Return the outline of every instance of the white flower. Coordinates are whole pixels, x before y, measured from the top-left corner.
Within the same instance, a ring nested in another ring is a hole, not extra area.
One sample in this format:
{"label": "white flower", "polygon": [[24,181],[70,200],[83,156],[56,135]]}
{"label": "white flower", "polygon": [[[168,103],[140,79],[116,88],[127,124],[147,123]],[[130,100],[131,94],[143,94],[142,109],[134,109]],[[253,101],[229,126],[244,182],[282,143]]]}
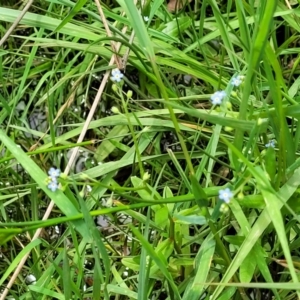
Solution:
{"label": "white flower", "polygon": [[223,102],[222,101],[226,95],[225,91],[218,91],[214,93],[211,97],[212,98],[210,98],[213,105],[219,105]]}
{"label": "white flower", "polygon": [[233,196],[233,195],[232,191],[228,188],[227,188],[223,190],[220,190],[219,193],[219,198],[225,202],[225,203],[229,203],[231,199]]}
{"label": "white flower", "polygon": [[268,148],[270,147],[275,148],[275,141],[274,140],[270,140],[269,143],[265,144],[265,147]]}
{"label": "white flower", "polygon": [[123,75],[119,69],[113,69],[111,73],[112,76],[110,77],[113,82],[120,82],[122,79],[124,75]]}
{"label": "white flower", "polygon": [[58,169],[56,169],[54,168],[52,166],[48,172],[49,176],[54,180],[56,180],[60,175],[61,171]]}
{"label": "white flower", "polygon": [[148,22],[149,21],[149,17],[148,16],[144,16],[143,18],[145,22]]}

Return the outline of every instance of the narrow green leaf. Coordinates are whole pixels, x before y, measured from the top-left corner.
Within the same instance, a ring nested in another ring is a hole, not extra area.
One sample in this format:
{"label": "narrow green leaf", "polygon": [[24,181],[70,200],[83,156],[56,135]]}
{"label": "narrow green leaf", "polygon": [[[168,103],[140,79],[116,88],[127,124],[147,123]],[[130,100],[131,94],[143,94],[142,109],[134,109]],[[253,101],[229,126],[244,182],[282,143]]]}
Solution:
{"label": "narrow green leaf", "polygon": [[275,179],[277,163],[276,165],[276,155],[275,150],[273,147],[269,147],[266,152],[266,154],[264,158],[265,160],[265,167],[270,179],[271,179],[272,183],[274,183]]}
{"label": "narrow green leaf", "polygon": [[257,264],[256,262],[256,258],[253,252],[254,252],[255,249],[252,249],[248,255],[242,263],[240,267],[240,281],[246,283],[251,282],[252,279],[254,274],[255,269]]}
{"label": "narrow green leaf", "polygon": [[41,240],[39,239],[37,239],[31,242],[22,249],[14,259],[7,269],[6,269],[4,273],[0,279],[0,285],[2,285],[11,273],[18,265],[24,256],[27,254],[34,248],[41,244]]}
{"label": "narrow green leaf", "polygon": [[206,194],[199,182],[195,176],[196,175],[192,175],[190,176],[191,182],[191,184],[196,203],[202,208],[203,207],[207,207],[208,205],[208,199]]}
{"label": "narrow green leaf", "polygon": [[[54,32],[59,25],[60,24],[60,20],[43,15],[27,12],[23,18],[21,19],[20,24],[23,24],[34,27],[39,27],[47,29]],[[100,38],[100,36],[90,31],[84,27],[79,26],[69,23],[62,28],[59,32],[64,34],[69,35],[80,38],[92,40],[96,40]],[[8,22],[13,23],[20,13],[20,11],[2,7],[0,7],[0,20]],[[104,30],[103,33],[104,35]]]}
{"label": "narrow green leaf", "polygon": [[70,263],[68,255],[68,249],[66,239],[64,243],[65,244],[64,246],[63,253],[64,251],[63,266],[63,278],[62,276],[64,291],[64,295],[66,298],[67,299],[71,299],[72,297],[71,277],[69,276],[71,275],[70,271],[70,267],[69,263]]}
{"label": "narrow green leaf", "polygon": [[124,133],[125,135],[128,131],[128,127],[123,125],[117,125],[106,135],[106,139],[101,142],[95,153],[95,157],[98,162],[104,161],[106,157],[107,158],[109,154],[113,152],[113,150],[117,147],[111,142],[116,141],[121,141],[124,137]]}
{"label": "narrow green leaf", "polygon": [[126,14],[129,19],[135,33],[140,43],[141,47],[144,52],[146,56],[150,60],[154,59],[154,50],[150,39],[145,26],[144,22],[140,13],[138,12],[136,4],[131,0],[117,0],[117,1],[124,10]]}
{"label": "narrow green leaf", "polygon": [[159,254],[155,252],[153,248],[143,236],[140,232],[139,230],[132,226],[131,225],[131,229],[148,253],[148,254],[151,258],[156,264],[165,277],[166,279],[169,283],[175,296],[175,299],[180,300],[181,298],[179,293],[178,288],[173,279],[167,267],[166,263]]}
{"label": "narrow green leaf", "polygon": [[206,286],[205,284],[201,284],[209,281],[207,279],[211,266],[212,259],[215,251],[215,241],[210,234],[208,235],[205,240],[202,244],[197,254],[195,261],[195,268],[196,274],[191,284],[184,294],[182,300],[198,300]]}
{"label": "narrow green leaf", "polygon": [[85,4],[88,1],[86,0],[78,0],[75,5],[68,14],[61,22],[57,27],[55,30],[55,32],[56,32],[63,28],[66,24],[70,22],[73,18],[80,10]]}
{"label": "narrow green leaf", "polygon": [[184,31],[185,30],[191,25],[192,21],[192,20],[190,17],[186,16],[178,18],[177,19],[167,23],[166,24],[163,29],[162,32],[169,36],[178,37],[179,33]]}
{"label": "narrow green leaf", "polygon": [[55,292],[52,290],[44,287],[32,285],[30,285],[29,284],[28,289],[36,293],[41,294],[42,297],[48,296],[52,298],[52,299],[65,300],[65,295],[61,294],[62,293]]}
{"label": "narrow green leaf", "polygon": [[11,240],[15,235],[22,233],[22,229],[14,228],[15,229],[9,228],[11,229],[0,229],[0,245],[4,245],[7,241]]}

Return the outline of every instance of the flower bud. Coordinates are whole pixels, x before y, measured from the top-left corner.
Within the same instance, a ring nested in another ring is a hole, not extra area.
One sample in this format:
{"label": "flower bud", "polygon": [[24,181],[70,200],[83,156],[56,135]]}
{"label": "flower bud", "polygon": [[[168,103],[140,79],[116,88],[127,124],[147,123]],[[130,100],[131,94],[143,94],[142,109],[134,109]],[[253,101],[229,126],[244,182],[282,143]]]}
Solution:
{"label": "flower bud", "polygon": [[111,109],[111,111],[115,114],[120,114],[120,113],[119,109],[115,106],[114,105]]}
{"label": "flower bud", "polygon": [[227,126],[225,126],[224,129],[226,132],[230,132],[234,130],[234,128]]}
{"label": "flower bud", "polygon": [[150,178],[150,174],[147,172],[145,172],[142,179],[144,180],[142,181],[146,181]]}
{"label": "flower bud", "polygon": [[231,93],[231,97],[232,96],[236,98],[237,96],[237,92],[236,91],[232,91]]}
{"label": "flower bud", "polygon": [[127,98],[130,99],[131,99],[133,94],[132,90],[128,90],[127,94]]}
{"label": "flower bud", "polygon": [[230,101],[228,101],[226,102],[226,106],[228,109],[232,109],[232,105]]}
{"label": "flower bud", "polygon": [[243,200],[244,199],[244,195],[242,191],[237,195],[239,196],[237,196],[239,200]]}
{"label": "flower bud", "polygon": [[228,209],[229,211],[228,204],[227,206],[224,202],[220,207],[220,212],[224,213],[228,212]]}
{"label": "flower bud", "polygon": [[60,176],[62,179],[67,179],[68,175],[64,173],[61,173]]}
{"label": "flower bud", "polygon": [[263,119],[259,118],[258,117],[257,123],[258,125],[262,125],[263,121]]}
{"label": "flower bud", "polygon": [[113,84],[112,86],[112,90],[116,92],[118,88],[116,84]]}

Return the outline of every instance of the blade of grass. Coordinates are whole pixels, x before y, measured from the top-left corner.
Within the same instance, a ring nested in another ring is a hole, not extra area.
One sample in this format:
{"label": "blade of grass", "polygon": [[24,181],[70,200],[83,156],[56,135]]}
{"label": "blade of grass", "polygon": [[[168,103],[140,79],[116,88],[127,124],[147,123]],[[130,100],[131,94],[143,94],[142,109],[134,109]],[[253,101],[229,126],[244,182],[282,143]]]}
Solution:
{"label": "blade of grass", "polygon": [[169,283],[172,290],[176,299],[180,300],[181,299],[180,295],[178,291],[178,288],[169,272],[165,263],[160,256],[153,248],[144,237],[140,232],[139,230],[132,226],[130,226],[132,231],[141,243],[145,250],[153,261],[154,261]]}
{"label": "blade of grass", "polygon": [[182,299],[185,300],[198,300],[204,289],[206,285],[201,285],[199,284],[207,282],[207,279],[211,266],[212,259],[215,251],[215,242],[212,236],[208,235],[202,244],[197,254],[195,261],[195,268],[196,274],[192,281],[192,283],[186,291]]}
{"label": "blade of grass", "polygon": [[66,25],[72,20],[85,4],[86,4],[87,0],[78,0],[75,5],[68,14],[61,22],[54,31],[54,32],[58,32]]}
{"label": "blade of grass", "polygon": [[[274,14],[278,0],[273,1],[261,2],[262,7],[258,11],[258,17],[260,21],[256,23],[256,30],[255,28],[256,35],[253,42],[253,46],[250,52],[249,60],[247,65],[249,66],[246,75],[243,93],[242,100],[240,107],[239,114],[239,120],[246,120],[247,118],[248,101],[251,91],[251,87],[254,73],[258,65],[259,61],[261,57],[264,52],[265,46],[267,42],[269,31],[273,22]],[[241,127],[236,130],[234,144],[237,149],[241,150],[243,141],[244,132],[244,128]],[[235,167],[237,168],[240,164],[236,160]]]}
{"label": "blade of grass", "polygon": [[[78,214],[78,210],[76,208],[64,194],[60,189],[54,192],[50,191],[46,184],[46,180],[48,177],[38,166],[33,160],[29,157],[7,136],[5,132],[0,129],[0,135],[2,143],[8,148],[11,153],[19,162],[23,167],[49,198],[53,200],[56,204],[66,216],[72,216]],[[90,239],[89,229],[83,221],[77,221],[73,224],[76,228],[82,235],[84,239]]]}

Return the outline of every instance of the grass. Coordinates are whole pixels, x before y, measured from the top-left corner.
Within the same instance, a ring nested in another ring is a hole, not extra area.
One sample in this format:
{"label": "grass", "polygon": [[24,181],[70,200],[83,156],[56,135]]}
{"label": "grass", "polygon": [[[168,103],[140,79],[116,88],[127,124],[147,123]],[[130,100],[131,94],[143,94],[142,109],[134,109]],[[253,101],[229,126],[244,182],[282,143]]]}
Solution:
{"label": "grass", "polygon": [[[298,121],[300,113],[299,47],[300,17],[297,1],[227,1],[207,0],[186,2],[177,12],[169,11],[164,1],[148,0],[142,5],[131,0],[99,1],[46,0],[34,2],[0,50],[0,138],[0,242],[1,248],[0,277],[1,299],[155,299],[193,300],[204,299],[299,299],[299,192],[300,178],[299,147],[300,133]],[[26,4],[3,0],[0,6],[0,31],[2,38]],[[52,192],[47,185],[49,167],[55,167],[65,172],[58,178],[60,188]],[[119,67],[124,75],[120,83],[111,81],[111,70]],[[226,94],[220,105],[213,105],[214,93],[223,90]],[[234,197],[219,199],[226,187],[232,191]],[[241,75],[241,84],[235,87],[231,81]]]}

